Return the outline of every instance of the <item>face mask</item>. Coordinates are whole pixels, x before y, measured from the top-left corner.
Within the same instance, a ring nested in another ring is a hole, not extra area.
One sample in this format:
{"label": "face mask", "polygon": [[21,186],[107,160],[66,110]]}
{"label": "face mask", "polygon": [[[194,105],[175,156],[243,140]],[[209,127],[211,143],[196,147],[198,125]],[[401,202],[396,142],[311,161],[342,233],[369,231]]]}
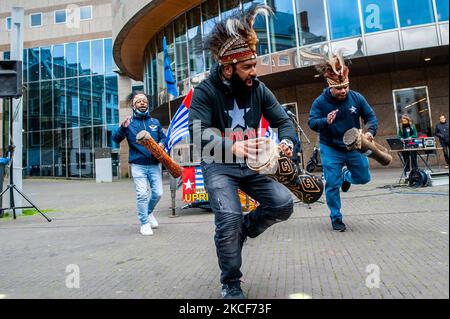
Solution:
{"label": "face mask", "polygon": [[136,115],[141,116],[145,116],[149,115],[149,111],[148,109],[144,112],[142,112],[137,109],[133,109],[133,111]]}

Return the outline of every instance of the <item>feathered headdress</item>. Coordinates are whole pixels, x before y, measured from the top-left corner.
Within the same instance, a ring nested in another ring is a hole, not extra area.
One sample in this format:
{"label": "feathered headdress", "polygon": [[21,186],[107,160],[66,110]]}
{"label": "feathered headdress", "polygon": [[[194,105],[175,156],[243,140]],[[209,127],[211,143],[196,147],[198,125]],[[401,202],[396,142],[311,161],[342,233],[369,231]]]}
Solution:
{"label": "feathered headdress", "polygon": [[303,59],[316,63],[315,67],[326,79],[330,87],[335,87],[344,86],[349,84],[349,63],[345,61],[344,56],[344,52],[345,50],[341,48],[334,55],[330,50],[328,53],[322,54],[315,53],[304,50],[300,50],[300,54]]}
{"label": "feathered headdress", "polygon": [[256,48],[258,41],[257,34],[253,28],[256,17],[260,14],[269,15],[273,13],[272,9],[266,5],[254,5],[246,11],[244,15],[239,15],[233,16],[216,24],[211,34],[206,42],[206,46],[210,49],[215,59],[222,65],[232,64],[256,58],[257,57]]}

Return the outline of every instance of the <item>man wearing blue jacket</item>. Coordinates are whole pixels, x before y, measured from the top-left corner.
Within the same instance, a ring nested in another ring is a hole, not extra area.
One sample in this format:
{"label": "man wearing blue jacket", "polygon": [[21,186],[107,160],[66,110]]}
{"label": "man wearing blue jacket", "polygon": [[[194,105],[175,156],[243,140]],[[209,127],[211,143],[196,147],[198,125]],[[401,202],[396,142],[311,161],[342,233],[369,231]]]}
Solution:
{"label": "man wearing blue jacket", "polygon": [[[163,148],[166,142],[166,137],[158,120],[150,117],[147,96],[142,92],[134,92],[129,96],[129,100],[132,104],[133,116],[128,116],[120,126],[114,133],[112,137],[115,142],[119,144],[126,138],[129,146],[129,161],[136,190],[137,200],[137,212],[140,223],[140,231],[142,235],[153,235],[153,228],[158,228],[158,222],[154,216],[153,211],[163,194],[161,165],[157,159],[143,146],[136,143],[136,136],[140,131],[145,130],[149,132],[155,141]],[[151,189],[151,197],[148,199],[147,181],[150,185]]]}
{"label": "man wearing blue jacket", "polygon": [[330,63],[321,69],[330,86],[313,102],[309,120],[309,127],[320,134],[320,150],[326,184],[325,188],[327,204],[331,212],[330,216],[333,230],[344,232],[346,228],[341,211],[340,188],[346,193],[352,184],[367,184],[371,179],[368,158],[358,151],[348,151],[343,141],[343,137],[346,131],[353,128],[361,129],[360,118],[364,121],[366,132],[364,133],[368,139],[372,141],[377,132],[378,120],[373,110],[364,97],[359,93],[349,89],[348,68],[343,61],[343,57],[330,60],[335,62],[334,69]]}

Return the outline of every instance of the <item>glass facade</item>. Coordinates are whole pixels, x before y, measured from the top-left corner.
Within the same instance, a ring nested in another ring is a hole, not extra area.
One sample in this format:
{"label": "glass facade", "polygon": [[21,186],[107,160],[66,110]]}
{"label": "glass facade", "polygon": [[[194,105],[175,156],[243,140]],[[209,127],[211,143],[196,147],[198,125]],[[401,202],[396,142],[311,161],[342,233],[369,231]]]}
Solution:
{"label": "glass facade", "polygon": [[25,176],[45,176],[83,178],[95,178],[95,148],[110,148],[118,150],[119,146],[111,140],[112,131],[118,127],[119,118],[118,75],[113,72],[112,39],[100,39],[83,42],[59,44],[47,47],[24,49],[24,97],[23,136],[24,151],[23,162]]}
{"label": "glass facade", "polygon": [[375,32],[397,28],[397,23],[395,13],[395,5],[394,0],[362,0],[361,2],[363,15],[364,27],[366,33],[370,33]]}
{"label": "glass facade", "polygon": [[[259,16],[255,21],[254,27],[259,39],[256,52],[261,56],[260,64],[264,72],[274,72],[289,65],[302,66],[309,65],[307,61],[289,62],[301,58],[296,53],[299,48],[306,48],[311,51],[346,49],[346,55],[351,58],[367,55],[377,54],[445,44],[445,30],[448,30],[448,0],[252,0],[204,0],[201,4],[180,15],[168,24],[162,27],[159,33],[150,41],[145,54],[145,87],[152,100],[153,108],[168,101],[162,71],[162,38],[166,36],[170,56],[180,95],[185,95],[190,87],[199,83],[211,68],[214,62],[209,51],[203,45],[217,22],[233,15],[240,14],[254,4],[266,4],[272,7],[275,13],[272,17]],[[438,40],[438,32],[441,32],[441,40]],[[430,36],[421,37],[422,33]]]}
{"label": "glass facade", "polygon": [[401,27],[406,27],[424,24],[431,23],[435,21],[433,6],[433,0],[397,0],[399,9],[400,23]]}
{"label": "glass facade", "polygon": [[449,19],[449,0],[436,0],[437,11],[438,17],[438,21],[448,21]]}
{"label": "glass facade", "polygon": [[350,37],[357,36],[361,34],[361,28],[359,15],[358,10],[358,0],[341,0],[337,1],[333,0],[327,0],[327,2],[331,40],[335,40]]}
{"label": "glass facade", "polygon": [[308,45],[316,43],[323,42],[327,40],[327,34],[325,13],[324,8],[324,4],[322,1],[312,0],[296,0],[296,13],[298,29],[299,29],[300,43],[302,45]]}

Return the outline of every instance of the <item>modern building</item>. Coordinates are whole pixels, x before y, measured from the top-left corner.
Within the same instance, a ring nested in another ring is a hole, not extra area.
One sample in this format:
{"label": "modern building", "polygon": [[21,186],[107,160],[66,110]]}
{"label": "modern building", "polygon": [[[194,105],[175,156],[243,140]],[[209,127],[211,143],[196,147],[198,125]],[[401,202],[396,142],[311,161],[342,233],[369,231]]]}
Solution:
{"label": "modern building", "polygon": [[[119,124],[119,78],[112,54],[112,42],[113,6],[110,0],[87,0],[74,2],[66,0],[34,1],[7,0],[0,2],[0,59],[10,60],[11,22],[11,7],[23,7],[25,12],[24,28],[23,75],[23,160],[24,176],[38,176],[72,178],[95,178],[95,154],[97,150],[109,149],[112,157],[113,174],[118,177],[119,147],[111,141],[111,133]],[[3,106],[0,110],[3,114],[2,145],[4,155],[8,142],[8,107],[3,100]],[[131,90],[131,82],[126,82],[123,90],[127,92]]]}
{"label": "modern building", "polygon": [[[290,104],[298,116],[300,124],[311,144],[302,136],[305,152],[304,156],[307,161],[318,136],[308,128],[307,122],[311,104],[326,86],[324,80],[318,76],[313,66],[301,57],[300,50],[320,52],[345,48],[347,58],[352,59],[351,74],[351,87],[364,95],[375,110],[380,120],[380,126],[377,139],[381,144],[386,144],[385,138],[396,135],[400,114],[409,113],[421,133],[431,136],[440,113],[448,113],[449,102],[448,91],[449,0],[245,0],[185,0],[181,1],[145,0],[116,1],[113,30],[114,58],[121,72],[135,80],[144,81],[146,90],[151,97],[155,109],[153,114],[165,125],[169,124],[169,114],[173,116],[182,98],[168,102],[169,97],[165,89],[163,69],[162,38],[166,37],[170,56],[179,91],[183,95],[207,76],[212,64],[210,53],[205,51],[202,44],[216,22],[233,14],[241,12],[254,3],[266,3],[274,9],[275,15],[269,18],[259,17],[254,25],[260,40],[258,47],[259,76],[274,92],[281,103]],[[120,108],[119,117],[123,117],[128,110]],[[121,157],[126,161],[126,153]]]}
{"label": "modern building", "polygon": [[[300,50],[320,52],[345,48],[347,57],[352,60],[351,73],[351,87],[365,95],[381,120],[377,140],[385,145],[385,138],[396,134],[399,115],[406,112],[410,114],[423,134],[431,135],[440,113],[447,113],[449,105],[448,86],[449,0],[171,0],[88,0],[73,2],[66,0],[8,0],[0,2],[0,58],[8,59],[10,49],[11,7],[25,7],[24,80],[24,150],[23,159],[24,175],[72,178],[95,178],[95,153],[107,149],[113,158],[113,171],[116,176],[129,176],[127,144],[115,145],[111,140],[111,132],[130,111],[125,99],[132,90],[142,87],[150,96],[154,114],[166,128],[186,93],[207,77],[213,62],[209,53],[202,48],[204,41],[217,21],[244,10],[254,3],[266,3],[274,9],[275,16],[258,18],[255,25],[260,41],[258,45],[258,75],[273,91],[281,103],[288,104],[297,115],[303,131],[304,158],[307,162],[318,136],[308,128],[307,121],[311,104],[326,86],[324,80],[318,76],[313,66],[301,57]],[[180,96],[177,100],[169,97],[164,84],[162,42],[165,35]],[[3,105],[0,109],[3,114],[2,126],[8,125],[7,106]],[[7,146],[7,130],[3,129],[2,150]]]}

